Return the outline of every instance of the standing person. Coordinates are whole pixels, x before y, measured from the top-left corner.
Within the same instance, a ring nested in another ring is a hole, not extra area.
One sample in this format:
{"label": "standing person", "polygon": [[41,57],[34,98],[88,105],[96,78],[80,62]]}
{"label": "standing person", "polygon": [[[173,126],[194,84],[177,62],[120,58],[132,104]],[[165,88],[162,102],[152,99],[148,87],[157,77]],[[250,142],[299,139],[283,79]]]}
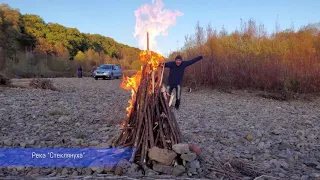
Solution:
{"label": "standing person", "polygon": [[94,76],[94,74],[93,74],[96,69],[97,69],[96,65],[92,67],[91,72],[91,76]]}
{"label": "standing person", "polygon": [[78,78],[82,78],[82,70],[83,70],[81,65],[80,67],[79,65],[78,72]]}
{"label": "standing person", "polygon": [[164,63],[164,67],[169,68],[170,70],[168,80],[167,92],[171,95],[173,89],[176,89],[176,99],[175,108],[178,109],[179,109],[181,96],[181,81],[182,83],[185,68],[199,61],[204,58],[201,56],[199,56],[191,60],[185,61],[183,61],[181,56],[180,55],[176,56],[175,61],[168,62]]}

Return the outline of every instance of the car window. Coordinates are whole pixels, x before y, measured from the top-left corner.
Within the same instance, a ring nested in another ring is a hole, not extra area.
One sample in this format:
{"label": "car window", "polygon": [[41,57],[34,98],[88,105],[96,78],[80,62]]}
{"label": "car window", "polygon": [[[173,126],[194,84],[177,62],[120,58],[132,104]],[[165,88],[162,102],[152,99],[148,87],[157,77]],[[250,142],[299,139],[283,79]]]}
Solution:
{"label": "car window", "polygon": [[102,65],[98,68],[101,69],[112,69],[112,66],[110,65]]}

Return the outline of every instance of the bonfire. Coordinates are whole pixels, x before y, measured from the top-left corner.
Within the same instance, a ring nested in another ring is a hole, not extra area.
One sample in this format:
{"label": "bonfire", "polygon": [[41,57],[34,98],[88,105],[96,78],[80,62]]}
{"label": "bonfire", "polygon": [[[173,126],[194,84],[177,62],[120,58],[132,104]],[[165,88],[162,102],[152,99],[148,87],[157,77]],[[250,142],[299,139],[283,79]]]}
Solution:
{"label": "bonfire", "polygon": [[121,87],[127,90],[130,90],[132,95],[129,101],[129,107],[127,107],[127,119],[124,120],[121,125],[122,131],[115,143],[115,147],[124,148],[129,147],[134,149],[132,156],[130,160],[142,165],[146,165],[151,163],[148,157],[148,150],[155,146],[164,149],[172,150],[172,145],[181,143],[181,136],[179,128],[173,112],[171,111],[169,103],[170,101],[170,97],[167,93],[165,88],[162,84],[163,74],[164,68],[159,65],[164,62],[164,57],[157,53],[149,51],[149,38],[147,32],[147,50],[141,51],[139,59],[142,65],[141,70],[131,77],[124,77],[122,82]]}

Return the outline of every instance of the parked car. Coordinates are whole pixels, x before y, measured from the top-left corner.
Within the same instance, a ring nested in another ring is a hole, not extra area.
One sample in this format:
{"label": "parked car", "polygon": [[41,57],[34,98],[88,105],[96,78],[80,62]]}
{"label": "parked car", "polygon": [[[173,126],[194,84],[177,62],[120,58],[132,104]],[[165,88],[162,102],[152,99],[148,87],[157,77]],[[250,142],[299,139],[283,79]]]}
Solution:
{"label": "parked car", "polygon": [[118,79],[122,77],[122,70],[120,66],[121,65],[113,64],[102,64],[93,72],[93,76],[97,81],[99,78],[108,79],[112,79],[116,78]]}

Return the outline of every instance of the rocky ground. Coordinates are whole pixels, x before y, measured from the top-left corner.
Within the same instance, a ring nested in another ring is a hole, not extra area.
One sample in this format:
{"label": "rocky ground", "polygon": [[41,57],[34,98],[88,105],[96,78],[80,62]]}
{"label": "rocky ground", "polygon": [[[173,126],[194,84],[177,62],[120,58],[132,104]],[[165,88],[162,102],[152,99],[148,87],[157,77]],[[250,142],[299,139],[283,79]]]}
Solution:
{"label": "rocky ground", "polygon": [[[185,142],[196,144],[201,148],[201,154],[206,163],[207,169],[197,178],[216,178],[215,173],[207,170],[217,158],[223,159],[240,158],[261,166],[268,171],[266,175],[284,179],[315,179],[320,178],[320,99],[287,101],[277,101],[256,96],[256,93],[237,91],[230,93],[221,92],[216,90],[203,90],[195,92],[189,92],[183,91],[181,109],[178,111],[174,110]],[[40,89],[10,88],[0,87],[0,147],[105,147],[110,145],[110,139],[117,135],[120,122],[126,117],[126,109],[130,96],[130,92],[124,90],[119,87],[121,80],[101,80],[97,81],[91,78],[58,78],[53,80],[59,91],[44,90]],[[89,178],[93,177],[109,178],[105,169],[76,168],[70,169],[56,168],[36,169],[20,167],[18,168],[0,169],[0,177],[10,178],[19,176],[30,177],[58,177],[62,176],[83,177]]]}

